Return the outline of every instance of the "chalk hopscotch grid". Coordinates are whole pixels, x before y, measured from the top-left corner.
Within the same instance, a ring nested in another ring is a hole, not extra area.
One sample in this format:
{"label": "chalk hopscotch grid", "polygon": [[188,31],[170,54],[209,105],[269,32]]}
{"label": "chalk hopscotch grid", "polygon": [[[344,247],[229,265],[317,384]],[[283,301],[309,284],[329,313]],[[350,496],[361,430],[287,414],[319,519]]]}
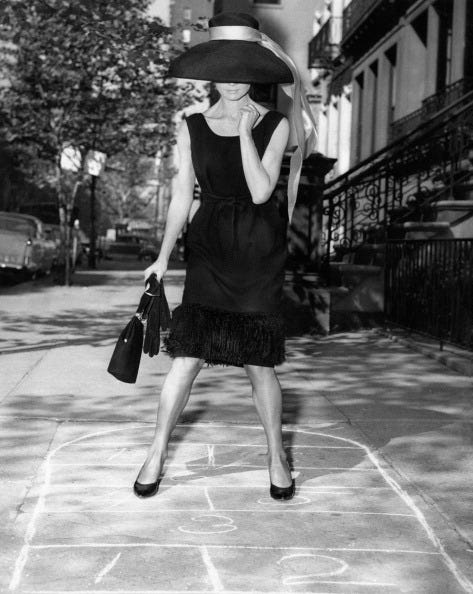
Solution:
{"label": "chalk hopscotch grid", "polygon": [[[18,590],[30,549],[41,549],[54,547],[58,549],[99,547],[110,548],[135,548],[132,543],[125,544],[92,543],[60,545],[34,545],[32,541],[36,534],[36,524],[39,516],[45,512],[45,502],[51,483],[52,467],[61,465],[52,463],[52,459],[59,451],[88,439],[114,433],[147,427],[146,425],[99,431],[84,435],[64,443],[48,453],[44,463],[44,478],[36,504],[25,532],[24,543],[16,561],[14,571],[9,586],[10,591]],[[365,445],[355,440],[306,429],[293,428],[286,431],[337,440],[352,444],[342,449],[361,449],[387,484],[411,510],[413,514],[382,514],[386,515],[405,515],[416,518],[435,549],[433,552],[411,551],[408,554],[428,554],[440,556],[454,577],[465,592],[473,594],[473,585],[462,573],[448,554],[421,512],[407,492],[387,473],[374,453]],[[225,590],[211,559],[209,549],[242,548],[246,550],[254,548],[261,549],[261,547],[224,545],[199,545],[202,560],[213,588],[208,593],[241,594],[236,590]],[[89,590],[68,590],[67,594],[94,594],[125,594],[129,593],[178,594],[178,590]],[[324,580],[311,580],[310,583],[327,584],[387,587],[396,587],[396,584],[387,583],[359,582]],[[106,573],[111,570],[120,557],[121,552],[96,575],[95,583],[100,582]],[[204,493],[209,505],[210,517],[226,517],[218,514],[226,510],[216,512],[208,490],[208,486],[204,486]],[[212,425],[212,429],[218,427],[257,430],[262,428],[250,426]],[[294,550],[322,551],[326,552],[345,549],[311,548],[294,547]],[[156,543],[136,543],[137,547],[152,546],[159,548],[173,546]],[[30,594],[52,594],[58,590],[24,590]],[[210,427],[205,424],[194,423],[194,427]],[[299,553],[292,556],[308,556],[312,553]],[[206,590],[196,590],[195,594],[206,594]],[[281,547],[280,550],[289,551],[292,547]],[[278,509],[278,513],[294,510]],[[227,518],[230,522],[229,527],[233,524],[233,518]],[[372,552],[381,552],[381,549],[372,549]],[[262,591],[261,594],[272,594],[267,591]],[[353,470],[349,468],[340,468],[340,470]],[[258,594],[256,590],[251,590],[252,594]],[[183,547],[197,546],[184,544]],[[180,508],[180,512],[190,510]],[[236,444],[232,447],[237,447],[242,444]],[[351,548],[344,550],[357,551]],[[340,562],[345,563],[337,558],[333,558]],[[194,591],[185,590],[190,594]],[[302,591],[298,590],[299,594],[304,594]],[[248,590],[240,593],[247,594]],[[339,514],[351,512],[337,512]],[[223,444],[212,444],[220,446]],[[392,552],[402,552],[394,550]]]}

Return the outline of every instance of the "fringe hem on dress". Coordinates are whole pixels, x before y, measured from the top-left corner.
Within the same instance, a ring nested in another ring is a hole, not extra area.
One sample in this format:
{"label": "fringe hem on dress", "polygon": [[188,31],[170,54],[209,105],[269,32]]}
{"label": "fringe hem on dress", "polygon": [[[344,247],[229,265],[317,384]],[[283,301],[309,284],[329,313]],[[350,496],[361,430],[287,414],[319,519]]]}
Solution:
{"label": "fringe hem on dress", "polygon": [[182,304],[173,311],[170,332],[164,340],[164,349],[171,357],[184,356],[200,358],[210,365],[229,365],[241,367],[245,364],[272,367],[285,361],[285,337],[283,318],[276,314],[245,312],[233,312],[195,304]]}

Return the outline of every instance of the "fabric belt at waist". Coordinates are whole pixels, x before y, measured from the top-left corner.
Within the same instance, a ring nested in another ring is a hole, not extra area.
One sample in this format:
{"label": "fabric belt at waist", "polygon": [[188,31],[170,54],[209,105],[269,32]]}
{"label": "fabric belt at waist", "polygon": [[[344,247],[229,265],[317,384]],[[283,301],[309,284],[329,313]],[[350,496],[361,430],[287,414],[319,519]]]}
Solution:
{"label": "fabric belt at waist", "polygon": [[223,206],[232,206],[231,215],[231,232],[232,236],[231,239],[232,251],[238,251],[238,241],[237,218],[238,205],[252,202],[250,195],[242,195],[222,196],[206,192],[202,192],[201,197],[202,203],[205,204],[214,203]]}
{"label": "fabric belt at waist", "polygon": [[251,195],[239,195],[223,196],[205,192],[202,192],[201,197],[202,201],[214,202],[218,202],[224,204],[234,204],[251,202]]}

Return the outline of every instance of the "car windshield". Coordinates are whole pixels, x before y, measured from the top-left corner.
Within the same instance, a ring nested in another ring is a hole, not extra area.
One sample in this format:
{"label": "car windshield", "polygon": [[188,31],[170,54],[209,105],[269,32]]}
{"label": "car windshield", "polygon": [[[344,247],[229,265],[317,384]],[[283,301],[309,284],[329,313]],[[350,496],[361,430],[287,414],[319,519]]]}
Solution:
{"label": "car windshield", "polygon": [[23,235],[31,236],[35,236],[36,230],[34,223],[31,221],[17,217],[0,216],[0,231],[11,231],[19,233]]}

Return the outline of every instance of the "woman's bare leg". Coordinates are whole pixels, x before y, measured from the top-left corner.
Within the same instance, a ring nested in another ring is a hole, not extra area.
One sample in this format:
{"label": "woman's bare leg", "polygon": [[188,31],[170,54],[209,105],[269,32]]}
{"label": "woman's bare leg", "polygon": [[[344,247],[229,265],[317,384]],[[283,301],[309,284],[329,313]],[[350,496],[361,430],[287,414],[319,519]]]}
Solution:
{"label": "woman's bare leg", "polygon": [[244,366],[253,388],[253,397],[257,411],[265,432],[268,445],[268,464],[271,483],[279,487],[287,487],[291,485],[292,479],[282,441],[282,398],[280,385],[274,368],[249,365]]}
{"label": "woman's bare leg", "polygon": [[177,357],[173,359],[171,368],[165,379],[162,389],[157,412],[157,419],[154,437],[148,451],[147,457],[136,480],[142,484],[154,483],[161,473],[167,454],[167,447],[170,436],[178,420],[188,401],[193,383],[204,363],[201,359],[189,357]]}

